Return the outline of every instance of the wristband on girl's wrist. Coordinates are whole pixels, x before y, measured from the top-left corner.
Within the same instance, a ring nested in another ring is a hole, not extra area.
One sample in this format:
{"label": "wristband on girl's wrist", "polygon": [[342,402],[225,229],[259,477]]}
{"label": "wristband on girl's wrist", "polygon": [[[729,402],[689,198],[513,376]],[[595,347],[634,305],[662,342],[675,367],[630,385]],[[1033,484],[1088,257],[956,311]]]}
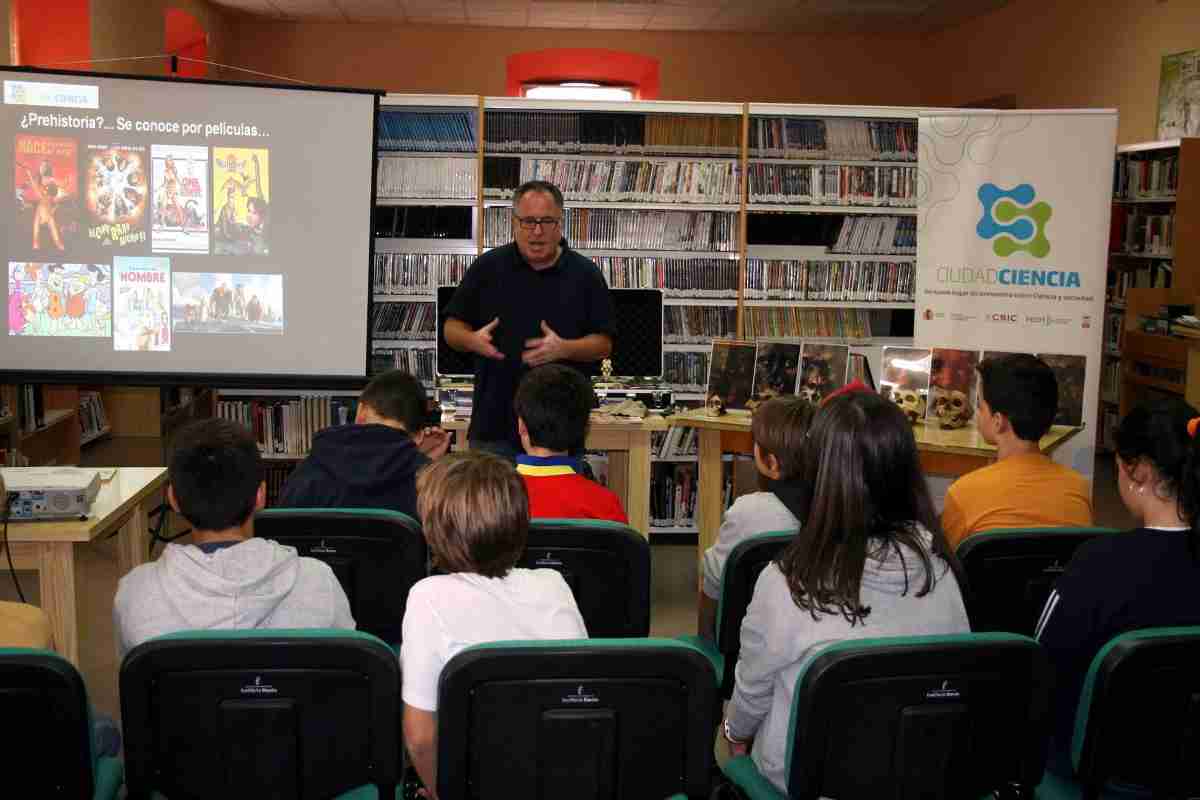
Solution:
{"label": "wristband on girl's wrist", "polygon": [[727,717],[722,722],[722,732],[723,736],[729,743],[739,745],[744,745],[748,743],[748,740],[738,739],[732,735],[730,723]]}

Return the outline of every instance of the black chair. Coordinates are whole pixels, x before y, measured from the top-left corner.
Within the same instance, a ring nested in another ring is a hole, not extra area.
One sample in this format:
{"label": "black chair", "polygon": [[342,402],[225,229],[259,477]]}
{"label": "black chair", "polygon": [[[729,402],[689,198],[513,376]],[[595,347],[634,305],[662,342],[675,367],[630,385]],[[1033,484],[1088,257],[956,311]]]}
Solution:
{"label": "black chair", "polygon": [[208,631],[172,634],[137,645],[126,657],[119,673],[125,743],[126,784],[129,800],[148,800],[153,795],[175,800],[252,797],[263,800],[327,800],[374,784],[380,797],[392,798],[396,793],[400,764],[399,718],[400,678],[396,653],[378,638],[355,631],[315,629],[305,630]]}
{"label": "black chair", "polygon": [[679,638],[700,648],[712,660],[720,687],[720,696],[726,699],[731,697],[735,680],[734,670],[740,650],[740,630],[758,578],[764,568],[779,555],[796,536],[797,530],[757,534],[739,543],[731,552],[723,568],[715,629],[715,643],[704,636],[684,636]]}
{"label": "black chair", "polygon": [[396,647],[401,641],[402,623],[409,591],[414,584],[429,574],[429,550],[419,525],[412,517],[396,511],[375,509],[304,509],[276,508],[259,512],[255,519],[255,535],[295,547],[301,555],[319,559],[331,567],[347,595],[358,629],[373,634]]}
{"label": "black chair", "polygon": [[608,521],[569,519],[536,519],[531,522],[526,549],[518,565],[524,568],[551,568],[561,573],[572,592],[591,638],[646,637],[650,628],[650,553],[647,539],[627,526]]}
{"label": "black chair", "polygon": [[970,535],[958,546],[956,553],[965,570],[968,586],[967,605],[973,631],[1002,631],[1032,636],[1053,585],[1079,546],[1095,537],[1116,532],[1105,528],[1032,528],[993,530]]}
{"label": "black chair", "polygon": [[1001,633],[846,640],[824,647],[804,661],[797,678],[789,726],[786,796],[760,774],[749,755],[733,759],[722,768],[738,789],[753,800],[836,798],[840,800],[973,800],[1000,790],[1002,796],[1031,798],[1044,772],[1051,721],[1048,659],[1038,643],[1026,637]]}
{"label": "black chair", "polygon": [[670,797],[703,798],[708,796],[717,710],[715,680],[709,660],[690,645],[671,639],[588,640],[492,643],[468,648],[449,660],[439,680],[437,760],[438,794],[441,800],[485,800],[520,797],[583,800],[657,800]]}
{"label": "black chair", "polygon": [[1155,798],[1192,798],[1200,795],[1200,627],[1141,629],[1114,638],[1093,658],[1080,696],[1071,753],[1077,784],[1048,773],[1037,795],[1048,800],[1095,800],[1102,797],[1130,795],[1106,791],[1111,784],[1129,784],[1144,788]]}
{"label": "black chair", "polygon": [[122,765],[117,758],[95,757],[90,706],[82,678],[73,665],[53,652],[33,649],[0,648],[0,718],[5,732],[0,735],[0,751],[4,756],[3,796],[15,798],[46,798],[115,800],[121,787]]}

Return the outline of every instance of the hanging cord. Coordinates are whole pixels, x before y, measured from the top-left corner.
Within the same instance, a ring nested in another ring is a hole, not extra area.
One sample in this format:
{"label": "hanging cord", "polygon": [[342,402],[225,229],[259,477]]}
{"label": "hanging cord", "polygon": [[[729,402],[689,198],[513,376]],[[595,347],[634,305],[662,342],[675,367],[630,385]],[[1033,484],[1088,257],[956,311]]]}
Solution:
{"label": "hanging cord", "polygon": [[159,55],[138,56],[96,59],[90,59],[55,62],[39,66],[51,67],[70,66],[86,64],[97,64],[130,61],[140,61],[160,59],[168,59],[174,61],[202,64],[228,70],[245,73],[274,80],[312,86],[311,82],[221,63],[203,59],[198,59],[172,54],[157,54]]}
{"label": "hanging cord", "polygon": [[[189,528],[177,534],[169,535],[169,520],[172,509],[164,502],[149,513],[149,517],[158,516],[158,523],[150,528],[151,537],[149,542],[148,557],[153,560],[155,543],[168,544],[190,534],[193,530]],[[167,536],[162,533],[168,531]]]}
{"label": "hanging cord", "polygon": [[15,569],[8,537],[8,527],[11,508],[18,497],[17,492],[8,492],[3,499],[2,515],[3,519],[3,548],[6,554],[11,577],[21,602],[27,602]]}

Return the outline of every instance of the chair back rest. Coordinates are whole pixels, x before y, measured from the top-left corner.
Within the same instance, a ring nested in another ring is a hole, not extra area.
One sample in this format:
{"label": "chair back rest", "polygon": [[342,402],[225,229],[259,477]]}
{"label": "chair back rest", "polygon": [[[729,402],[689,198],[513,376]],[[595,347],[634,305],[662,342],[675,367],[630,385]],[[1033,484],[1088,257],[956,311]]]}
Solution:
{"label": "chair back rest", "polygon": [[137,645],[126,657],[119,671],[128,797],[139,800],[157,792],[174,800],[197,800],[223,797],[288,798],[329,798],[367,784],[375,784],[384,797],[394,792],[399,772],[399,668],[395,652],[375,636],[355,631],[315,629],[303,630],[206,631],[172,634]]}
{"label": "chair back rest", "polygon": [[563,519],[536,519],[531,522],[526,549],[517,566],[530,569],[549,568],[558,571],[570,587],[591,638],[646,637],[650,632],[650,553],[647,539],[627,526],[608,521]]}
{"label": "chair back rest", "polygon": [[72,664],[51,651],[33,649],[1,648],[0,653],[0,719],[6,732],[0,739],[0,750],[11,769],[5,769],[3,794],[9,797],[90,799],[94,791],[94,763],[89,702],[82,678]]}
{"label": "chair back rest", "polygon": [[788,797],[797,798],[837,797],[841,800],[955,800],[984,796],[999,788],[1017,785],[1032,793],[1043,775],[1050,727],[1049,665],[1045,653],[1033,639],[1011,634],[993,633],[844,640],[817,650],[801,664],[792,705],[788,747]]}
{"label": "chair back rest", "polygon": [[714,672],[710,661],[695,646],[669,639],[591,639],[536,642],[500,642],[471,647],[454,656],[443,670],[439,683],[438,727],[438,795],[444,798],[483,800],[518,797],[603,799],[664,798],[681,793],[691,797],[706,797],[718,709]]}
{"label": "chair back rest", "polygon": [[734,668],[740,652],[740,630],[757,581],[763,569],[781,553],[794,538],[797,530],[758,533],[739,543],[730,553],[722,572],[716,626],[716,646],[723,656],[725,665],[721,690],[722,697],[731,697],[734,681]]}
{"label": "chair back rest", "polygon": [[1200,694],[1200,627],[1149,628],[1124,634],[1109,641],[1093,659],[1081,692],[1072,745],[1072,759],[1080,782],[1097,790],[1110,780],[1151,788],[1156,797],[1191,797],[1200,795]]}
{"label": "chair back rest", "polygon": [[973,631],[1002,631],[1032,636],[1054,583],[1063,572],[1077,548],[1094,537],[1114,533],[1110,528],[1031,528],[984,531],[966,538],[956,550],[967,577],[967,603]]}
{"label": "chair back rest", "polygon": [[427,543],[416,520],[401,512],[379,509],[299,509],[276,508],[260,511],[255,518],[255,534],[296,548],[300,555],[321,560],[330,566],[347,595],[358,630],[370,633],[393,645],[400,644],[402,623],[409,591],[414,584],[429,574],[429,553]]}

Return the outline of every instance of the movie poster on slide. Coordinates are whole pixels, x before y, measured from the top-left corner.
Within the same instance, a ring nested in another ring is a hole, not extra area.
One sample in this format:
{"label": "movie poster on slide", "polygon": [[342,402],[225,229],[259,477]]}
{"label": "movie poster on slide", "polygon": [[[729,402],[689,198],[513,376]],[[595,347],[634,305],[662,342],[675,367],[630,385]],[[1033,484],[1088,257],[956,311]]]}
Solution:
{"label": "movie poster on slide", "polygon": [[87,182],[86,201],[89,218],[87,238],[106,247],[129,248],[141,248],[146,241],[145,221],[149,188],[145,147],[141,145],[111,144],[89,144],[87,148],[85,177]]}
{"label": "movie poster on slide", "polygon": [[113,284],[114,292],[113,345],[115,351],[170,351],[172,338],[171,321],[171,275],[169,259],[164,257],[131,257],[115,256],[113,268]]}
{"label": "movie poster on slide", "polygon": [[152,173],[152,251],[157,252],[207,253],[209,247],[208,148],[204,146],[155,144],[151,149]]}

